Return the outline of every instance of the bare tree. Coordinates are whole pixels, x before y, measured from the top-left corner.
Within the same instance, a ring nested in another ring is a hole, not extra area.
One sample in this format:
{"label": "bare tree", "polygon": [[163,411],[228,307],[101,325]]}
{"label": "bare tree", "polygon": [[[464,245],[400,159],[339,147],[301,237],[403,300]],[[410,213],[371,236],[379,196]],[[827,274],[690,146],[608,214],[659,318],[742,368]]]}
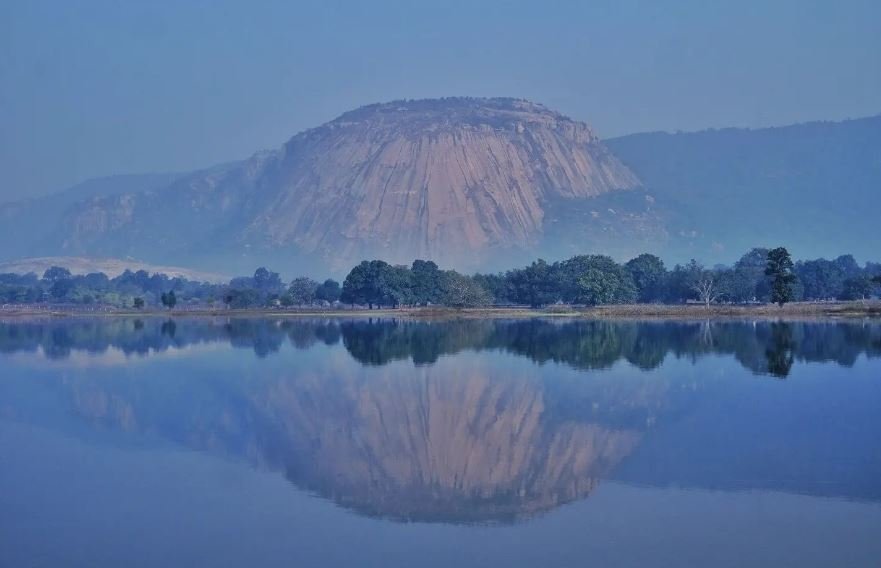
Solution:
{"label": "bare tree", "polygon": [[717,276],[713,271],[707,270],[700,270],[695,276],[690,286],[693,291],[698,295],[698,299],[703,303],[708,311],[711,303],[718,301],[724,294]]}

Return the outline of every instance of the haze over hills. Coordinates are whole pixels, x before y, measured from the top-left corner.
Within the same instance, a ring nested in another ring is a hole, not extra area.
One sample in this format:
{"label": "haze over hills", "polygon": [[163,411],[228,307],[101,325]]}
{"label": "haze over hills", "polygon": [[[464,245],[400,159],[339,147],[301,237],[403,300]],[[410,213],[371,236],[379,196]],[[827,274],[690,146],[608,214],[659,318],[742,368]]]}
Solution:
{"label": "haze over hills", "polygon": [[44,199],[0,205],[1,259],[59,255],[137,258],[146,262],[180,265],[229,274],[265,264],[288,273],[340,274],[365,257],[404,263],[423,257],[467,271],[504,269],[538,256],[554,260],[581,253],[607,253],[624,260],[641,252],[655,252],[671,262],[695,257],[712,263],[730,261],[753,246],[785,245],[805,257],[850,253],[872,261],[878,256],[870,235],[881,206],[881,117],[755,130],[729,129],[680,134],[648,133],[601,141],[588,126],[534,103],[517,99],[449,98],[368,105],[295,136],[279,150],[258,153],[249,159],[191,173],[106,177]]}
{"label": "haze over hills", "polygon": [[159,273],[164,274],[172,278],[184,278],[191,281],[213,283],[227,283],[231,276],[214,273],[202,272],[180,267],[148,264],[129,259],[98,258],[62,256],[64,257],[40,257],[30,258],[13,261],[0,262],[0,274],[7,273],[25,274],[32,273],[38,275],[44,274],[46,270],[52,267],[60,267],[68,269],[73,275],[83,275],[100,272],[111,278],[115,278],[127,270],[134,272],[145,271],[151,274]]}
{"label": "haze over hills", "polygon": [[647,189],[680,213],[687,239],[680,241],[680,257],[690,254],[712,261],[731,261],[751,247],[784,245],[801,258],[829,257],[850,253],[863,260],[876,260],[881,256],[876,235],[881,203],[881,115],[839,122],[816,122],[764,129],[716,129],[690,133],[644,133],[607,140],[606,145],[638,176]]}

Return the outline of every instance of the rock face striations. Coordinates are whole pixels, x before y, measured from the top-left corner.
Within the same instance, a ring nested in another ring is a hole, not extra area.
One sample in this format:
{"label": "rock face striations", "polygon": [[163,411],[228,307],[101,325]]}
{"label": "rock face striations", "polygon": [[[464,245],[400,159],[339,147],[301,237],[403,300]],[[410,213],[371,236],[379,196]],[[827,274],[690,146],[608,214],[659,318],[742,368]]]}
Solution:
{"label": "rock face striations", "polygon": [[468,268],[504,252],[536,249],[544,236],[551,204],[584,202],[640,186],[637,177],[609,152],[589,127],[532,102],[514,99],[453,98],[376,104],[351,111],[324,125],[296,135],[279,150],[256,155],[248,160],[179,178],[165,188],[138,193],[115,195],[83,201],[67,212],[55,241],[67,254],[131,255],[177,262],[200,258],[240,255],[309,259],[334,269],[348,268],[351,263],[370,256],[403,263],[418,256]]}

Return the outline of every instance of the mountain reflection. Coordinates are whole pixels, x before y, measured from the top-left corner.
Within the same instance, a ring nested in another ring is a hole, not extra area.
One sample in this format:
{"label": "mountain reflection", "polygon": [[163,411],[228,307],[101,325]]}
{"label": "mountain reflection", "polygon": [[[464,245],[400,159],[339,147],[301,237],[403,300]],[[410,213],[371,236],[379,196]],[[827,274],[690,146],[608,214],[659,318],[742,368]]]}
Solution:
{"label": "mountain reflection", "polygon": [[363,365],[384,365],[396,360],[410,360],[417,365],[435,364],[440,357],[465,351],[497,350],[529,358],[537,363],[556,362],[578,369],[605,369],[622,360],[646,370],[657,368],[667,356],[696,359],[709,354],[732,355],[751,372],[786,378],[795,362],[831,362],[851,367],[859,355],[881,356],[881,327],[856,323],[762,322],[649,322],[516,320],[456,320],[437,322],[410,320],[309,320],[232,318],[221,320],[190,318],[172,319],[146,318],[102,320],[78,319],[61,323],[48,320],[0,322],[0,353],[42,351],[49,359],[63,359],[78,350],[98,354],[115,347],[128,355],[145,355],[202,343],[227,342],[235,347],[252,349],[258,357],[270,356],[288,343],[299,349],[308,349],[318,343],[334,345],[341,341],[348,353]]}
{"label": "mountain reflection", "polygon": [[87,376],[58,385],[78,415],[97,428],[158,435],[188,448],[227,454],[282,473],[295,485],[365,515],[403,521],[429,521],[459,523],[513,522],[586,497],[636,446],[667,403],[667,386],[646,377],[623,384],[606,376],[587,383],[545,382],[527,368],[501,370],[478,363],[464,367],[449,360],[433,366],[329,369],[323,367],[262,374],[245,380],[233,375],[181,381],[165,377],[145,376],[132,380]]}
{"label": "mountain reflection", "polygon": [[[124,373],[87,369],[44,382],[81,419],[100,429],[155,435],[184,447],[230,456],[284,474],[293,484],[362,514],[396,520],[474,523],[517,521],[584,498],[640,449],[646,468],[626,475],[641,483],[654,481],[654,462],[644,460],[657,424],[692,412],[717,383],[676,374],[592,372],[625,361],[645,371],[657,368],[670,356],[693,362],[708,354],[729,355],[751,373],[786,377],[797,362],[829,361],[850,366],[861,355],[881,355],[881,333],[878,326],[841,323],[743,322],[476,321],[451,321],[144,318],[97,320],[37,320],[0,323],[0,353],[28,352],[62,361],[78,350],[99,355],[113,348],[129,356],[143,356],[220,341],[267,358],[289,344],[300,351],[330,345],[345,356],[310,358],[296,351],[294,361],[279,355],[278,365],[208,366],[198,356],[190,366],[176,361],[172,372],[134,365]],[[818,485],[812,477],[809,452],[792,464],[793,477],[775,476],[776,469],[756,477],[776,488],[801,485],[835,493],[833,477],[852,475],[850,469],[835,470]],[[477,353],[500,352],[540,363],[556,362],[573,369],[510,364],[511,357],[483,357]],[[714,469],[712,475],[695,483],[711,486],[723,476]],[[668,462],[666,470],[673,479],[687,476]],[[756,405],[751,402],[743,419],[752,420]],[[734,463],[747,464],[748,445]],[[874,495],[871,483],[854,491]],[[725,422],[732,425],[738,417],[729,413]],[[26,380],[23,389],[40,382]]]}

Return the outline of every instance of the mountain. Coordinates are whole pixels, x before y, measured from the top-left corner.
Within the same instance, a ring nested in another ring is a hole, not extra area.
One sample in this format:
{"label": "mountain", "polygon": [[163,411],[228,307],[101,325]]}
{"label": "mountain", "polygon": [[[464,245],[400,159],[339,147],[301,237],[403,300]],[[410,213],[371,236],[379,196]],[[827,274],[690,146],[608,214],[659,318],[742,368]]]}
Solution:
{"label": "mountain", "polygon": [[263,264],[287,274],[341,275],[365,257],[405,263],[424,257],[463,270],[493,271],[519,265],[540,256],[551,260],[600,251],[622,260],[650,251],[676,263],[696,257],[709,263],[733,261],[753,246],[785,246],[802,258],[852,253],[862,260],[877,259],[875,220],[881,205],[881,116],[841,122],[820,122],[765,129],[725,129],[686,133],[644,133],[601,141],[588,126],[538,104],[518,99],[449,98],[374,104],[344,114],[329,123],[297,134],[279,149],[257,153],[252,158],[190,173],[102,178],[42,199],[0,205],[0,260],[52,256],[127,258],[153,264],[169,264],[228,274],[249,272]]}
{"label": "mountain", "polygon": [[125,257],[217,268],[266,262],[284,269],[309,266],[343,272],[360,259],[374,257],[405,263],[416,257],[431,258],[448,265],[472,269],[521,261],[524,253],[540,249],[550,227],[578,223],[572,246],[603,237],[647,233],[646,242],[656,241],[660,226],[639,188],[639,180],[610,153],[588,126],[532,102],[514,99],[449,98],[370,105],[344,114],[329,123],[296,135],[279,150],[258,153],[249,160],[180,177],[163,187],[90,197],[67,208],[61,220],[41,242],[49,243],[39,253]]}
{"label": "mountain", "polygon": [[878,259],[877,226],[881,204],[881,116],[839,122],[815,122],[775,128],[706,130],[692,133],[647,133],[606,140],[607,146],[639,177],[647,191],[680,213],[678,256],[686,259],[688,254],[715,261],[732,261],[751,247],[786,245],[800,257],[833,257],[849,252],[864,260]]}

